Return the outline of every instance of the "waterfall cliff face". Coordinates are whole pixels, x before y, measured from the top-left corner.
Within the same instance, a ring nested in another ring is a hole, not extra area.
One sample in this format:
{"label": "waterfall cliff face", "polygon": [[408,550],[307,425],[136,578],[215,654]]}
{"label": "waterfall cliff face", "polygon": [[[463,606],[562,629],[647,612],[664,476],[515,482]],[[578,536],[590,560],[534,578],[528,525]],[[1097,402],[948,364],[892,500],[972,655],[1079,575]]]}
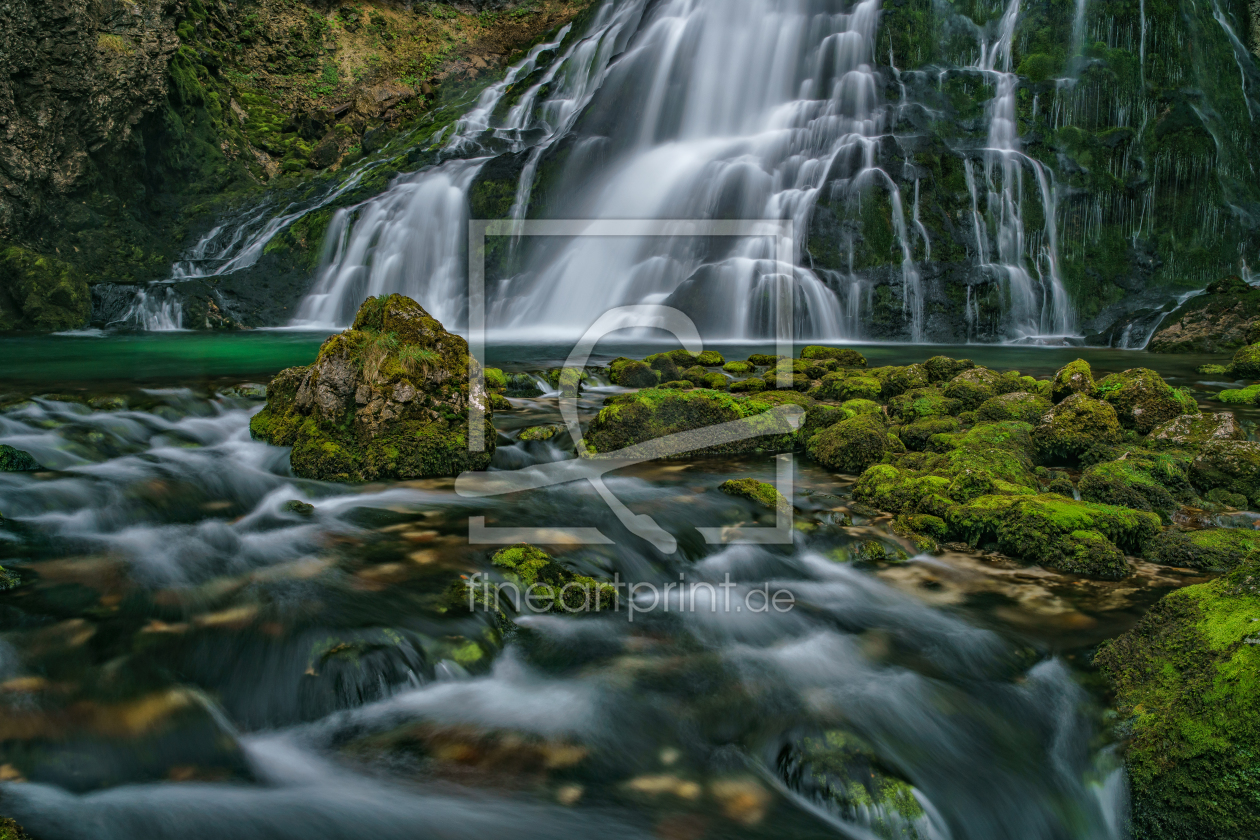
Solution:
{"label": "waterfall cliff face", "polygon": [[1251,159],[1260,72],[1238,33],[1251,31],[1246,6],[1156,0],[1107,5],[1054,0],[842,2],[823,0],[606,0],[585,18],[534,49],[451,130],[424,140],[445,162],[397,179],[384,194],[338,211],[328,230],[316,284],[296,315],[299,325],[344,325],[365,295],[400,290],[458,328],[466,320],[467,219],[791,219],[796,233],[796,265],[778,262],[768,239],[503,237],[487,246],[487,323],[504,336],[577,334],[610,306],[665,302],[690,314],[707,338],[769,337],[768,288],[786,273],[792,278],[797,335],[810,338],[933,341],[1053,341],[1097,331],[1131,309],[1160,304],[1257,259],[1260,190]]}

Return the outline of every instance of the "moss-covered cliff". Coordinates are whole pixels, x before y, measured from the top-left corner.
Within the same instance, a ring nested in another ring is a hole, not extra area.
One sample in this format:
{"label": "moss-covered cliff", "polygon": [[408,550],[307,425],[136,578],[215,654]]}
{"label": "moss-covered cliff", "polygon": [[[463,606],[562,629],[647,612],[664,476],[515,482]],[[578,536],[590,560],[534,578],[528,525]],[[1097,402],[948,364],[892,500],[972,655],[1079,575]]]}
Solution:
{"label": "moss-covered cliff", "polygon": [[[0,9],[0,246],[12,249],[0,264],[0,329],[72,327],[87,321],[80,300],[88,285],[165,279],[185,248],[233,206],[255,205],[269,193],[273,207],[310,201],[341,186],[342,173],[404,130],[432,133],[456,118],[480,89],[532,42],[581,11],[587,0],[534,0],[459,4],[376,1],[339,3],[315,0],[14,0]],[[184,299],[193,303],[189,326],[230,326],[231,317],[214,311],[225,298],[245,312],[273,322],[304,292],[317,259],[331,207],[288,227],[253,269],[221,289],[219,280],[206,280]],[[23,274],[12,267],[38,258],[58,260],[75,284],[74,300],[53,315],[50,302],[67,296],[41,294],[40,306],[28,309]],[[394,173],[422,162],[405,158],[379,165],[338,198],[344,204],[382,189]]]}

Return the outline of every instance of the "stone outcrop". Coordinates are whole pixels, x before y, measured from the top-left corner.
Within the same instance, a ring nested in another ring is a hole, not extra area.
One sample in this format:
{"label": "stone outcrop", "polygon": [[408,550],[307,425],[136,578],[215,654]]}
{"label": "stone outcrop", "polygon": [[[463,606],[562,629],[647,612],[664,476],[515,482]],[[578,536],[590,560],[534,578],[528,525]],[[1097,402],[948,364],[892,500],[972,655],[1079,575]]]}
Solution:
{"label": "stone outcrop", "polygon": [[[250,421],[253,437],[277,445],[292,446],[290,462],[295,475],[338,482],[451,476],[488,467],[496,443],[488,395],[484,388],[472,390],[469,379],[472,360],[465,339],[448,332],[415,301],[398,294],[365,301],[351,329],[325,340],[313,365],[284,370],[269,384],[267,406]],[[469,451],[469,408],[475,405],[484,413],[484,449]]]}

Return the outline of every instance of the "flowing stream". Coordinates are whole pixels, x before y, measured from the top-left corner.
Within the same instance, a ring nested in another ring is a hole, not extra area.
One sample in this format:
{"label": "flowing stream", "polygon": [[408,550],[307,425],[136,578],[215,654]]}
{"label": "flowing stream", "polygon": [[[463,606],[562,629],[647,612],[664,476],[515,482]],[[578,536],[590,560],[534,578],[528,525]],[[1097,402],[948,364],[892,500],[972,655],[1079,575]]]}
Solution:
{"label": "flowing stream", "polygon": [[[772,456],[643,464],[609,476],[608,489],[679,537],[677,551],[666,555],[627,531],[588,485],[575,483],[488,500],[460,497],[448,479],[347,486],[295,479],[288,472],[286,450],[251,441],[247,421],[262,406],[260,389],[227,370],[266,371],[313,354],[316,340],[276,334],[218,339],[242,345],[190,385],[156,367],[130,366],[144,380],[73,381],[88,357],[109,377],[114,355],[131,353],[133,338],[10,340],[14,358],[61,341],[60,392],[10,382],[0,390],[0,442],[32,452],[44,471],[0,474],[0,559],[24,584],[0,596],[0,789],[5,811],[40,838],[309,838],[478,837],[490,832],[556,838],[591,832],[623,837],[1122,838],[1124,772],[1103,740],[1099,705],[1080,680],[1081,652],[1124,629],[1163,591],[1186,582],[1150,566],[1122,585],[1083,581],[952,552],[879,569],[839,562],[863,540],[902,547],[884,519],[848,502],[848,480],[796,460],[794,542],[781,546],[708,545],[696,527],[765,525],[774,515],[715,490],[731,475],[770,479],[778,469]],[[452,614],[441,606],[462,577],[487,572],[494,545],[469,544],[471,516],[493,527],[598,527],[612,544],[553,546],[558,557],[584,572],[641,585],[617,612],[579,615],[521,612],[507,634],[490,613]],[[501,439],[494,470],[574,457],[572,444],[518,439],[521,428],[560,421],[555,396],[541,396],[495,416]],[[1060,363],[1060,351],[993,350],[1037,373]],[[1150,362],[1131,353],[1093,351],[1099,372]],[[596,385],[578,403],[585,423],[613,388]],[[793,597],[790,609],[759,609],[762,588]],[[530,367],[520,348],[491,347],[491,354]],[[882,360],[908,359],[905,348],[867,348]],[[167,356],[198,337],[165,340]],[[1169,362],[1188,377],[1198,358]],[[690,601],[664,586],[692,585]]]}

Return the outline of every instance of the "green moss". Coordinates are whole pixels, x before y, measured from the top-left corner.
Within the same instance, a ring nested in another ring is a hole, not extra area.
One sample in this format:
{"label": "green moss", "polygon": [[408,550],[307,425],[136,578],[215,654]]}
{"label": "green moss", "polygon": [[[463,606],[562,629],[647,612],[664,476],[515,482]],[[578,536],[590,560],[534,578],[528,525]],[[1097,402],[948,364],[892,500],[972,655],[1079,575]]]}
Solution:
{"label": "green moss", "polygon": [[623,387],[634,388],[652,387],[657,384],[659,374],[655,371],[645,362],[622,358],[617,358],[610,364],[610,379],[612,383]]}
{"label": "green moss", "polygon": [[1187,476],[1185,461],[1166,454],[1140,453],[1128,452],[1122,460],[1102,462],[1089,467],[1080,478],[1079,487],[1082,499],[1158,513],[1166,523],[1182,503],[1190,501],[1194,495]]}
{"label": "green moss", "polygon": [[497,391],[502,391],[507,389],[508,385],[507,377],[501,369],[495,368],[483,368],[483,374],[484,380],[487,388]]}
{"label": "green moss", "polygon": [[1036,425],[1050,409],[1052,405],[1049,399],[1026,391],[1017,391],[986,399],[976,410],[977,419],[993,421],[1014,420]]}
{"label": "green moss", "polygon": [[1185,415],[1162,424],[1151,431],[1147,437],[1147,444],[1158,448],[1184,448],[1195,450],[1212,440],[1243,440],[1247,436],[1232,413],[1223,413]]}
{"label": "green moss", "polygon": [[754,393],[762,391],[767,387],[765,381],[760,378],[755,377],[751,377],[747,379],[731,382],[728,387],[731,392],[741,392]]}
{"label": "green moss", "polygon": [[867,359],[855,349],[811,345],[803,348],[800,354],[801,360],[834,360],[843,368],[867,368]]}
{"label": "green moss", "polygon": [[[809,398],[790,392],[773,392],[755,395],[738,396],[710,389],[697,389],[686,391],[652,388],[608,398],[605,406],[591,423],[586,438],[587,445],[599,453],[611,452],[680,432],[696,430],[735,420],[748,419],[753,430],[759,428],[756,417],[785,402],[808,406],[813,403]],[[735,442],[702,446],[687,455],[736,453],[759,451],[789,452],[794,446],[794,434],[774,432]]]}
{"label": "green moss", "polygon": [[1051,385],[1051,398],[1053,402],[1058,403],[1077,393],[1081,393],[1092,397],[1094,389],[1094,381],[1091,368],[1085,360],[1077,359],[1061,368],[1056,372]]}
{"label": "green moss", "polygon": [[1078,462],[1081,455],[1095,445],[1118,442],[1122,433],[1115,409],[1108,403],[1091,398],[1082,393],[1074,393],[1052,408],[1035,428],[1032,435],[1037,460],[1047,464],[1073,464]]}
{"label": "green moss", "polygon": [[1197,403],[1188,394],[1168,386],[1156,372],[1150,369],[1138,368],[1110,375],[1096,382],[1095,395],[1107,401],[1115,408],[1119,420],[1124,427],[1134,429],[1140,434],[1145,434],[1164,422],[1183,415],[1199,413]]}
{"label": "green moss", "polygon": [[1216,571],[1231,569],[1236,566],[1253,551],[1260,550],[1260,532],[1249,529],[1235,529],[1216,528],[1207,530],[1193,531],[1168,530],[1152,538],[1144,556],[1153,562],[1170,565]]}
{"label": "green moss", "polygon": [[933,356],[923,363],[932,383],[947,382],[964,371],[975,367],[974,363],[968,359],[957,360],[944,356]]}
{"label": "green moss", "polygon": [[[0,329],[28,329],[50,331],[73,329],[85,325],[90,314],[91,300],[87,282],[68,263],[15,246],[0,249]],[[11,306],[4,305],[7,298]]]}
{"label": "green moss", "polygon": [[898,431],[898,435],[908,450],[921,451],[925,449],[929,441],[934,435],[957,433],[961,428],[957,419],[952,417],[933,417],[929,416],[902,426]]}
{"label": "green moss", "polygon": [[944,395],[959,402],[961,410],[976,410],[986,401],[1001,394],[1018,390],[1021,384],[994,371],[980,367],[963,370],[949,381],[943,388]]}
{"label": "green moss", "polygon": [[908,422],[930,417],[945,417],[957,414],[961,409],[962,404],[957,400],[944,396],[938,388],[927,387],[911,389],[889,400],[888,411],[891,417]]}
{"label": "green moss", "polygon": [[504,571],[506,580],[524,589],[529,587],[534,595],[533,603],[549,602],[550,612],[581,612],[613,609],[617,602],[617,591],[611,584],[572,572],[539,548],[522,543],[498,551],[492,558],[492,564]]}
{"label": "green moss", "polygon": [[1216,440],[1205,444],[1190,464],[1190,477],[1193,485],[1204,492],[1219,488],[1242,494],[1252,501],[1260,500],[1260,444],[1254,442],[1237,440]]}
{"label": "green moss", "polygon": [[1251,379],[1260,378],[1260,344],[1250,344],[1239,349],[1232,358],[1230,367],[1232,374],[1240,378]]}
{"label": "green moss", "polygon": [[744,361],[733,361],[725,363],[723,367],[724,371],[737,375],[753,373],[757,368],[751,363]]}
{"label": "green moss", "polygon": [[1260,753],[1260,647],[1255,644],[1260,606],[1260,567],[1254,559],[1246,561],[1224,578],[1171,592],[1147,612],[1130,632],[1101,646],[1094,661],[1114,689],[1131,790],[1131,821],[1133,837],[1179,840],[1228,840],[1260,834],[1260,803],[1256,797],[1256,755]]}
{"label": "green moss", "polygon": [[1224,389],[1216,395],[1216,399],[1226,404],[1243,405],[1255,405],[1260,398],[1260,383],[1240,389]]}
{"label": "green moss", "polygon": [[0,444],[0,472],[18,472],[39,470],[40,466],[33,456],[26,452],[8,445]]}
{"label": "green moss", "polygon": [[822,377],[819,386],[810,394],[818,399],[841,402],[856,399],[875,401],[881,398],[883,391],[882,383],[873,377],[853,375],[845,371],[829,373]]}
{"label": "green moss", "polygon": [[807,444],[807,453],[814,460],[833,470],[857,475],[881,459],[887,451],[903,448],[899,440],[889,435],[886,427],[876,415],[866,414],[836,423],[811,438]]}
{"label": "green moss", "polygon": [[872,836],[917,840],[919,836],[913,825],[925,815],[912,786],[879,760],[873,750],[863,741],[851,733],[840,730],[830,730],[818,736],[804,737],[783,752],[790,779],[811,797],[821,797],[853,823],[870,826]]}
{"label": "green moss", "polygon": [[696,364],[708,367],[713,367],[725,365],[725,359],[719,352],[711,350],[703,351],[695,357]]}
{"label": "green moss", "polygon": [[750,478],[728,480],[719,485],[719,490],[728,495],[748,499],[764,507],[790,515],[792,511],[792,503],[778,491],[775,485]]}

